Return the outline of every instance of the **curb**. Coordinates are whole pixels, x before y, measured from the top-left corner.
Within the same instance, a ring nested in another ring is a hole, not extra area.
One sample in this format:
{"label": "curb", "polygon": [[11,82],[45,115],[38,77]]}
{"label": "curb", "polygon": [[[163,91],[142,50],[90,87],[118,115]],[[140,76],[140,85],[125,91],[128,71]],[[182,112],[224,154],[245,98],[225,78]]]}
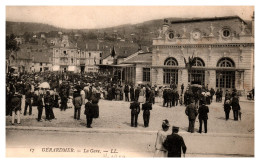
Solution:
{"label": "curb", "polygon": [[[54,127],[40,127],[20,126],[6,126],[6,130],[24,130],[43,131],[49,131],[68,132],[75,132],[94,133],[103,133],[122,134],[139,134],[156,135],[158,131],[152,130],[143,131],[145,130],[131,130],[115,129],[111,128],[107,129],[101,128],[90,128],[92,129],[86,128],[72,128],[58,127],[60,128]],[[187,136],[201,136],[220,137],[226,137],[245,138],[254,138],[254,134],[248,134],[228,133],[206,133],[208,134],[202,133],[204,134],[196,133],[190,133],[182,131],[178,133],[183,136],[189,135]]]}

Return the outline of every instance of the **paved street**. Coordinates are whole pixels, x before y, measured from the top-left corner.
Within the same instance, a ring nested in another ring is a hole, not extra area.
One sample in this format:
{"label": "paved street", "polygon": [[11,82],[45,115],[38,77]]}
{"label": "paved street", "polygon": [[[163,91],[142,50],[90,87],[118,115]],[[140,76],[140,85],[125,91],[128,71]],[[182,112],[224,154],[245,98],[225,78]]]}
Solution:
{"label": "paved street", "polygon": [[[233,115],[231,110],[230,115],[231,119],[228,121],[225,120],[224,116],[223,104],[214,102],[209,106],[210,110],[209,112],[208,129],[208,133],[237,133],[254,134],[254,103],[250,102],[242,102],[240,103],[242,111],[242,121],[233,121]],[[100,100],[99,104],[100,110],[100,116],[98,119],[94,119],[92,127],[96,128],[103,128],[124,129],[135,130],[135,128],[130,127],[130,115],[129,102]],[[171,125],[175,125],[180,127],[180,131],[187,131],[188,124],[188,120],[185,114],[185,106],[179,106],[170,108],[162,107],[162,104],[157,103],[153,106],[153,110],[151,111],[151,115],[149,128],[144,128],[143,125],[142,110],[139,116],[138,120],[139,124],[138,128],[145,131],[150,130],[156,131],[161,128],[161,124],[162,120],[167,119],[169,120]],[[62,112],[57,108],[53,108],[57,120],[53,120],[52,122],[47,121],[39,122],[36,121],[38,111],[36,107],[33,107],[33,116],[25,116],[21,115],[21,125],[24,126],[52,127],[62,127],[75,128],[73,127],[85,128],[86,124],[86,118],[84,114],[84,109],[82,106],[81,115],[81,120],[73,120],[74,109],[72,108]],[[8,116],[6,119],[6,125],[9,126],[11,125],[11,117]],[[198,130],[199,126],[198,119],[195,124],[195,130]],[[43,118],[45,118],[45,111],[43,111]]]}
{"label": "paved street", "polygon": [[[47,121],[39,122],[36,121],[37,113],[36,107],[34,107],[32,116],[22,116],[21,125],[11,126],[11,117],[6,117],[6,123],[7,127],[6,134],[7,156],[22,156],[21,154],[32,157],[36,157],[42,155],[51,157],[64,155],[67,156],[92,157],[152,157],[154,152],[154,146],[157,130],[160,129],[162,120],[167,118],[170,122],[170,124],[180,126],[180,134],[184,137],[188,149],[186,157],[235,157],[254,156],[254,103],[250,102],[241,102],[242,114],[242,121],[233,121],[233,115],[230,113],[231,119],[228,121],[225,120],[222,104],[213,102],[209,107],[210,109],[208,125],[208,134],[204,134],[195,133],[193,134],[187,133],[188,120],[184,112],[185,106],[179,106],[170,108],[162,107],[161,104],[155,103],[151,112],[150,126],[144,129],[143,125],[142,114],[139,115],[139,124],[138,128],[134,128],[130,127],[130,115],[129,102],[117,101],[112,101],[101,100],[99,104],[100,108],[100,118],[94,119],[93,128],[89,129],[85,127],[85,117],[82,109],[81,114],[81,120],[73,120],[73,109],[68,109],[62,112],[57,108],[53,109],[57,119],[51,122]],[[75,148],[76,152],[69,152],[65,153],[59,152],[40,152],[45,149],[41,149],[50,147],[53,148],[63,148],[61,147]],[[89,149],[101,150],[101,153],[85,152]],[[115,148],[119,153],[108,153],[105,151],[113,151]],[[199,125],[198,120],[195,125],[195,130],[198,131]],[[36,152],[29,151],[32,147]]]}
{"label": "paved street", "polygon": [[[156,138],[156,133],[127,133],[123,134],[113,133],[100,133],[78,132],[61,132],[53,131],[13,130],[7,130],[7,156],[13,156],[17,157],[27,155],[25,156],[34,157],[42,156],[55,157],[64,156],[71,157],[75,156],[82,157],[153,157],[155,140]],[[187,152],[186,157],[246,157],[254,155],[254,138],[251,136],[238,137],[240,136],[229,136],[198,134],[180,133],[184,138],[187,148]],[[76,152],[42,152],[50,147],[53,148],[73,148]],[[86,150],[100,150],[100,153],[86,152]],[[32,148],[34,152],[30,151]],[[108,151],[110,152],[103,152]]]}

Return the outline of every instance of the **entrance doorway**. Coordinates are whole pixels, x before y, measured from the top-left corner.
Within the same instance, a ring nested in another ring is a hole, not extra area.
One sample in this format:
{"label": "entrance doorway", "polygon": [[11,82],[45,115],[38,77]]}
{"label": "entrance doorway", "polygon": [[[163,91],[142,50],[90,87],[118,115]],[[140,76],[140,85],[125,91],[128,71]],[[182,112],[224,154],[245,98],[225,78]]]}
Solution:
{"label": "entrance doorway", "polygon": [[235,71],[216,71],[216,88],[219,89],[221,88],[225,93],[226,90],[231,91],[234,87],[235,89]]}
{"label": "entrance doorway", "polygon": [[84,73],[85,71],[85,66],[81,66],[81,73]]}
{"label": "entrance doorway", "polygon": [[195,84],[204,85],[205,83],[205,70],[190,70],[188,74],[188,80],[191,84]]}

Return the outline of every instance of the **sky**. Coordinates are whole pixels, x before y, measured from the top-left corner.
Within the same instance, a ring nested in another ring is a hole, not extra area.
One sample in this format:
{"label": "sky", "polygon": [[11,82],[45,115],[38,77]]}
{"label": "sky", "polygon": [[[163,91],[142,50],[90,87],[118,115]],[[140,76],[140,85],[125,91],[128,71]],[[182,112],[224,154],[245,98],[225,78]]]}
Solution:
{"label": "sky", "polygon": [[236,15],[241,17],[243,19],[249,19],[250,21],[255,7],[245,6],[205,6],[207,7],[199,6],[194,7],[186,6],[123,6],[125,7],[119,6],[74,6],[6,6],[6,21],[33,22],[44,23],[64,28],[71,28],[76,29],[89,28],[87,29],[110,27],[125,24],[134,24],[139,23],[145,21],[156,19],[161,19],[169,17],[180,17],[184,18],[201,17],[211,17],[232,16]]}

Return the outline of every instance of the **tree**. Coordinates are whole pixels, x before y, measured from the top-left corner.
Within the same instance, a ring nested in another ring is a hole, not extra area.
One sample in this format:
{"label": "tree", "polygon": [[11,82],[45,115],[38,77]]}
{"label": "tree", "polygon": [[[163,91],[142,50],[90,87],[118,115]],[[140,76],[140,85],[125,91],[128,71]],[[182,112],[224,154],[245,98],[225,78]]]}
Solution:
{"label": "tree", "polygon": [[189,70],[193,69],[192,68],[192,66],[194,66],[196,62],[196,60],[193,56],[188,58],[188,63],[184,57],[184,59],[185,67]]}
{"label": "tree", "polygon": [[12,34],[8,36],[6,36],[6,50],[13,51],[15,52],[19,50],[20,49],[18,45],[16,39],[15,41],[15,36],[16,35]]}

